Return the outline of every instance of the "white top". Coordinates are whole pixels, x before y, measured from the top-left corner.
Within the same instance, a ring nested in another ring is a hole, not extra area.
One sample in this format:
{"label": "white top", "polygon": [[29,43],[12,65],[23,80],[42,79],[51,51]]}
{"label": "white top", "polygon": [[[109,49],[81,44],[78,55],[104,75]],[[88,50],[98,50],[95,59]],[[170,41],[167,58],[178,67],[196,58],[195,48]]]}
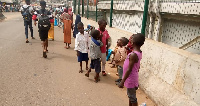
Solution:
{"label": "white top", "polygon": [[90,42],[89,34],[86,32],[84,32],[84,35],[79,32],[76,36],[75,43],[75,49],[73,50],[76,50],[82,53],[88,53],[89,47],[88,49]]}
{"label": "white top", "polygon": [[24,7],[26,9],[28,6],[29,8],[29,12],[32,16],[33,7],[29,5],[23,5],[20,9],[22,12]]}

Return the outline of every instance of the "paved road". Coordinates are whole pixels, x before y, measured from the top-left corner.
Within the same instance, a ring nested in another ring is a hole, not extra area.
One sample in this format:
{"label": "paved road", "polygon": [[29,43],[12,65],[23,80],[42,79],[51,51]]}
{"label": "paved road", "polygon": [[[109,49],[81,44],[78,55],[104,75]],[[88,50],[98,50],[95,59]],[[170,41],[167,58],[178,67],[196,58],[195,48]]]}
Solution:
{"label": "paved road", "polygon": [[76,58],[75,51],[72,49],[74,47],[74,40],[72,37],[72,48],[67,50],[64,47],[62,29],[55,26],[55,41],[49,41],[49,51],[47,59],[42,58],[42,49],[40,40],[38,34],[37,29],[34,25],[34,36],[37,38],[34,40],[30,39],[30,43],[26,44],[25,39],[23,21],[19,13],[6,13],[7,20],[0,22],[0,105],[3,106],[37,106],[35,105],[42,106],[128,106],[128,99],[126,95],[126,89],[119,89],[114,83],[116,76],[114,75],[115,71],[109,69],[111,74],[105,77],[101,76],[101,81],[98,83],[94,83],[93,77],[94,75],[94,71],[90,76],[90,78],[86,78],[83,74],[78,73],[79,65]]}

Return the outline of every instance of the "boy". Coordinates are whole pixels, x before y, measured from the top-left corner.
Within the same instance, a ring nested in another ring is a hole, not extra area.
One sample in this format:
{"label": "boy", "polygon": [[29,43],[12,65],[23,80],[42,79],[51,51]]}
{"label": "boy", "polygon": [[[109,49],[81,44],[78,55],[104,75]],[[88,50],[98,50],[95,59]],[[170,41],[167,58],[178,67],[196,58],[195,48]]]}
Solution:
{"label": "boy", "polygon": [[30,29],[32,39],[36,39],[33,37],[33,32],[32,21],[33,9],[30,5],[30,0],[25,0],[26,4],[27,5],[23,5],[20,10],[21,10],[21,13],[24,19],[25,32],[26,38],[26,43],[29,43],[28,36],[28,26]]}
{"label": "boy", "polygon": [[101,33],[97,30],[92,30],[91,35],[92,36],[90,46],[90,56],[91,60],[90,69],[88,71],[85,75],[87,77],[89,77],[89,73],[91,72],[91,69],[95,69],[96,75],[94,78],[96,83],[97,82],[100,81],[99,76],[100,71],[101,73],[101,59],[100,61],[101,56],[101,52],[100,47],[104,46],[102,45],[104,44],[100,41],[102,37],[100,34]]}
{"label": "boy", "polygon": [[127,38],[123,37],[119,39],[117,43],[118,47],[118,48],[115,54],[114,60],[117,66],[118,76],[119,74],[119,79],[118,79],[115,81],[117,85],[118,84],[121,82],[123,73],[123,65],[125,60],[127,56],[127,52],[125,46],[128,44],[129,40]]}
{"label": "boy", "polygon": [[88,55],[89,39],[89,34],[86,32],[84,32],[84,26],[82,22],[79,22],[77,25],[78,31],[80,32],[76,35],[75,44],[75,49],[73,49],[77,52],[78,62],[80,62],[80,68],[79,73],[83,73],[82,66],[82,61],[85,61],[86,63],[86,70],[88,70],[88,59],[89,61]]}
{"label": "boy", "polygon": [[[42,42],[43,50],[43,57],[46,58],[47,58],[46,52],[48,52],[47,48],[48,46],[48,32],[51,26],[50,21],[51,18],[52,20],[52,16],[50,12],[45,9],[46,5],[46,2],[44,1],[40,1],[41,10],[40,8],[39,12],[38,10],[35,15],[37,15],[38,23],[39,35]],[[34,24],[36,27],[37,22],[36,24],[36,20],[34,20]]]}
{"label": "boy", "polygon": [[101,54],[102,68],[102,75],[105,76],[106,76],[105,67],[106,62],[106,58],[108,54],[108,40],[110,37],[107,30],[105,29],[107,24],[108,23],[104,20],[102,19],[98,21],[99,29],[97,29],[101,32],[100,33],[102,36],[101,43],[102,41],[103,45],[101,48],[101,53],[103,54]]}
{"label": "boy", "polygon": [[138,88],[138,74],[140,66],[140,62],[142,58],[142,53],[141,49],[140,49],[142,45],[143,45],[145,40],[145,36],[142,34],[139,33],[133,36],[132,44],[134,49],[133,52],[129,53],[124,63],[123,68],[123,78],[119,85],[120,88],[123,88],[124,85],[127,89],[127,94],[129,98],[129,106],[138,106],[137,98],[136,97],[136,91]]}

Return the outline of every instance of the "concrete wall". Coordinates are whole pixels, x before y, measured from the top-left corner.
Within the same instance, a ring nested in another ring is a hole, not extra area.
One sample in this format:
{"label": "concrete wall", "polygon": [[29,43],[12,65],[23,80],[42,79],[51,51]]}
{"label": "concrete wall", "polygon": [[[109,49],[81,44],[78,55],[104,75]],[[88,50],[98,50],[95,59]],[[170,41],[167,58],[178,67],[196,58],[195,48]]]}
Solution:
{"label": "concrete wall", "polygon": [[[152,40],[147,38],[142,48],[143,53],[143,57],[141,63],[141,68],[139,74],[139,80],[140,88],[146,92],[146,94],[148,94],[150,98],[156,102],[158,106],[199,106],[200,104],[199,97],[200,99],[200,55],[194,54],[168,45],[163,43]],[[111,48],[114,48],[116,45],[117,39],[121,37],[125,37],[129,38],[132,34],[132,33],[116,28],[111,28],[107,26],[106,30],[107,29],[112,39],[112,43]],[[82,22],[83,21],[85,26],[88,24],[94,25],[97,29],[98,28],[98,24],[94,21],[90,20],[85,19],[87,18],[82,18]]]}
{"label": "concrete wall", "polygon": [[149,39],[145,39],[147,40],[142,48],[143,52],[143,58],[141,62],[141,66],[139,78],[140,87],[160,106],[160,105],[169,106],[196,106],[200,105],[200,100],[199,102],[200,94],[200,55],[190,53],[186,51],[175,48],[162,43],[157,42]]}

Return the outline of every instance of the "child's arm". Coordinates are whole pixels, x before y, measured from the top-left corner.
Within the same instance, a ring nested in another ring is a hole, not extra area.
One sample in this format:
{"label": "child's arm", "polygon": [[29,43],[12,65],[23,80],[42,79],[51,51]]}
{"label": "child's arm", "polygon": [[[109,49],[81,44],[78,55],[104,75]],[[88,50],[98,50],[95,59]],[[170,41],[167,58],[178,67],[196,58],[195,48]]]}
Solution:
{"label": "child's arm", "polygon": [[108,54],[108,39],[106,39],[106,57]]}
{"label": "child's arm", "polygon": [[129,76],[132,71],[132,69],[134,65],[134,64],[138,62],[138,58],[137,54],[133,53],[129,56],[129,65],[126,73],[125,74],[124,78],[122,80],[119,85],[119,88],[123,88],[124,84],[124,83]]}
{"label": "child's arm", "polygon": [[[77,56],[81,55],[80,54],[78,50],[78,44],[79,44],[78,40],[78,36],[76,36],[75,41],[75,46],[74,50],[77,52]],[[77,35],[78,35],[78,34],[77,33]]]}

